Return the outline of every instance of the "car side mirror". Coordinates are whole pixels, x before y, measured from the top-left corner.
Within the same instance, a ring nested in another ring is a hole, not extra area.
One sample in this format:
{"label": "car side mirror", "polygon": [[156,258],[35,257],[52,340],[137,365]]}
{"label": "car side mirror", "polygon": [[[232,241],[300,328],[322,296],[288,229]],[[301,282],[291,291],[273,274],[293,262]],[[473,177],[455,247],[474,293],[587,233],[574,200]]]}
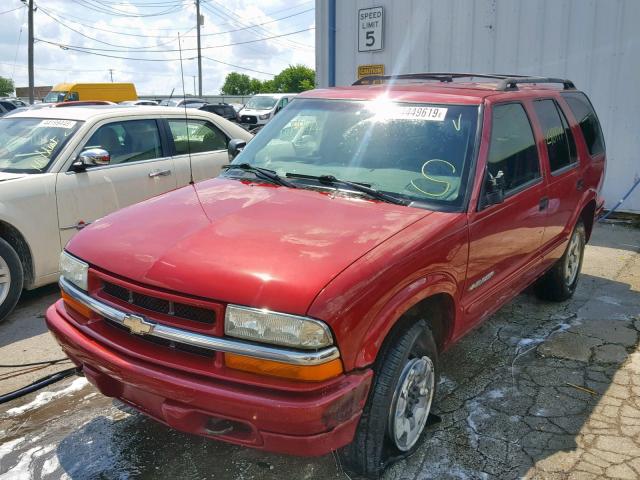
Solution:
{"label": "car side mirror", "polygon": [[502,203],[504,201],[506,184],[503,171],[501,170],[494,176],[487,170],[487,175],[484,193],[483,207],[487,207],[491,205]]}
{"label": "car side mirror", "polygon": [[76,160],[72,165],[72,170],[78,172],[85,171],[88,167],[107,165],[110,163],[110,155],[108,151],[100,148],[90,148],[82,151],[78,156]]}
{"label": "car side mirror", "polygon": [[230,163],[246,146],[246,141],[242,139],[233,139],[229,141],[227,149]]}

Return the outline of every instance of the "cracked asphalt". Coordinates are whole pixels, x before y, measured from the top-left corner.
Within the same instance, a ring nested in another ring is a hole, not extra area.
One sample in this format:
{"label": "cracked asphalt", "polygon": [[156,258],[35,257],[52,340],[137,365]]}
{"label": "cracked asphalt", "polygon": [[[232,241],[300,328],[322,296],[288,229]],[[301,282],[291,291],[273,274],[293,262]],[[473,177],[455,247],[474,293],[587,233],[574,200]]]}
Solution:
{"label": "cracked asphalt", "polygon": [[[599,225],[587,249],[579,286],[574,298],[561,304],[544,303],[525,291],[442,356],[442,376],[434,408],[442,421],[430,426],[417,453],[393,465],[384,473],[384,480],[435,479],[640,479],[640,230],[618,225]],[[99,394],[82,378],[72,378],[47,389],[0,406],[0,479],[44,478],[99,479],[282,479],[347,479],[333,455],[313,459],[279,456],[182,434],[157,423]],[[56,296],[50,288],[23,301],[9,322],[0,327],[0,360],[58,356],[55,344],[38,317]],[[19,375],[0,382],[3,390],[29,382]],[[12,371],[0,368],[0,377]]]}

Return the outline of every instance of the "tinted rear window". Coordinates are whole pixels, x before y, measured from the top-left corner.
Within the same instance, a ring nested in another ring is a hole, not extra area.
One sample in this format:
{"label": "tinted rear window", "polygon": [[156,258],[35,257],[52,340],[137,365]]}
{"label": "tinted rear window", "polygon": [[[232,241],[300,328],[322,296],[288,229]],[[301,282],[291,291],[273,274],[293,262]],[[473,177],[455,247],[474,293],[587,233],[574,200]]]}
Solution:
{"label": "tinted rear window", "polygon": [[565,119],[559,112],[555,101],[550,99],[546,100],[539,100],[534,102],[534,109],[544,133],[546,147],[550,166],[552,173],[576,162],[575,147],[571,132]]}
{"label": "tinted rear window", "polygon": [[586,142],[590,154],[593,156],[604,152],[604,141],[601,128],[596,114],[589,100],[583,92],[568,92],[562,94],[579,124],[581,130]]}

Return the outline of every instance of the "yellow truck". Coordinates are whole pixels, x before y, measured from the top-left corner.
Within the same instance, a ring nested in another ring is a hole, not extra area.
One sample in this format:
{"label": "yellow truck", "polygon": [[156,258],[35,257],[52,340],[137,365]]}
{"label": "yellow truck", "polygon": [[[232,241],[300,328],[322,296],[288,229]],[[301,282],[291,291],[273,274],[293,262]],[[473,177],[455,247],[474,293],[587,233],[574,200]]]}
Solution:
{"label": "yellow truck", "polygon": [[122,101],[138,99],[134,83],[62,83],[54,86],[52,90],[46,96],[42,101],[46,103],[55,103],[69,101],[104,100],[117,103]]}

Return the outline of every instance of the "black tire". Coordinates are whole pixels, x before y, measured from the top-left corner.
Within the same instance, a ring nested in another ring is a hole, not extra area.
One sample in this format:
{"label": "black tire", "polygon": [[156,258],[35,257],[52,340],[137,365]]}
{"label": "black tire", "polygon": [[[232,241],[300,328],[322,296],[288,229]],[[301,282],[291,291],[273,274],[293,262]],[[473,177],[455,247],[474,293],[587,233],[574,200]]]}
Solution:
{"label": "black tire", "polygon": [[3,284],[0,283],[0,323],[5,320],[8,315],[12,312],[21,294],[23,286],[23,268],[19,257],[11,245],[4,240],[0,238],[0,276],[5,264],[8,268],[10,277],[10,281],[7,293],[3,301]]}
{"label": "black tire", "polygon": [[[560,302],[571,298],[574,293],[577,286],[584,257],[584,250],[586,242],[586,231],[583,223],[580,219],[576,225],[573,231],[564,254],[536,283],[534,287],[537,296],[544,300]],[[567,265],[577,261],[577,270],[573,278],[568,278],[567,271]],[[576,260],[571,253],[572,247],[574,241],[578,242],[577,247],[577,252],[580,257]]]}
{"label": "black tire", "polygon": [[[394,335],[381,352],[374,368],[374,378],[370,392],[352,443],[338,451],[344,469],[352,475],[374,479],[379,478],[389,459],[404,457],[411,454],[420,444],[419,439],[409,451],[400,451],[394,444],[389,432],[389,418],[396,388],[405,367],[412,359],[428,357],[433,364],[435,381],[433,386],[434,394],[438,384],[437,348],[431,331],[425,321],[420,320]],[[424,426],[420,436],[424,437]]]}

